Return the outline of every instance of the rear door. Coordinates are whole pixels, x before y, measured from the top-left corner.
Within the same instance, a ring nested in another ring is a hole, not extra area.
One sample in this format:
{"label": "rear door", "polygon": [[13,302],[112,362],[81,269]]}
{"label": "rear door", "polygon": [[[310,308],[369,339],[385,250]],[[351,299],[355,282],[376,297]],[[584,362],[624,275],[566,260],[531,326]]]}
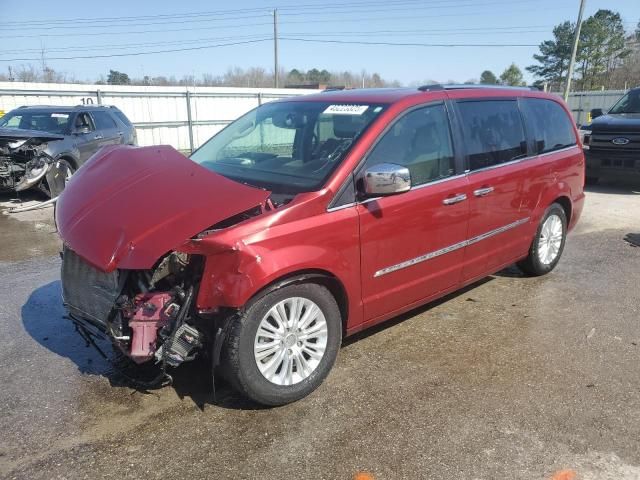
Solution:
{"label": "rear door", "polygon": [[414,108],[405,113],[390,126],[369,154],[359,175],[369,168],[381,163],[392,163],[406,166],[411,172],[412,188],[409,192],[364,201],[357,206],[360,221],[362,290],[365,322],[376,321],[460,283],[467,227],[469,203],[466,198],[467,182],[465,175],[456,170],[452,138],[445,103],[437,103]]}
{"label": "rear door", "polygon": [[[555,182],[564,181],[582,187],[583,181],[569,174],[575,170],[576,157],[581,151],[570,153],[566,151],[578,145],[573,125],[573,120],[559,103],[547,98],[521,98],[520,105],[525,117],[531,152],[534,156],[526,163],[530,170],[524,181],[524,197],[521,211],[531,215],[538,206],[545,190]],[[583,160],[578,158],[577,163],[583,166]],[[573,178],[567,179],[567,173]]]}
{"label": "rear door", "polygon": [[122,143],[122,137],[115,121],[107,112],[99,110],[91,111],[91,115],[94,121],[97,135],[99,139],[100,146],[112,145]]}
{"label": "rear door", "polygon": [[456,105],[464,146],[469,185],[469,215],[468,244],[465,253],[463,277],[465,281],[483,276],[517,259],[528,246],[526,223],[530,220],[528,211],[521,209],[525,200],[524,187],[529,172],[526,160],[528,149],[524,123],[516,98],[457,100]]}

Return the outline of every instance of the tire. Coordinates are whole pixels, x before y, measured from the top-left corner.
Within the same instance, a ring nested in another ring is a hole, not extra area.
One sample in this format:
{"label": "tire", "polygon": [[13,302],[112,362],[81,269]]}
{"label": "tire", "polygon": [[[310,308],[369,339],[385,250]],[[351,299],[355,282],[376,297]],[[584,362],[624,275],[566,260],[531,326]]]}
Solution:
{"label": "tire", "polygon": [[[288,285],[258,297],[249,303],[241,317],[232,325],[221,359],[222,373],[240,393],[260,404],[271,406],[283,405],[300,399],[310,394],[322,383],[334,364],[341,344],[342,330],[341,313],[333,296],[325,287],[312,283]],[[297,317],[301,322],[290,322]],[[284,315],[285,321],[279,321]]]}
{"label": "tire", "polygon": [[46,185],[43,185],[43,191],[51,198],[58,196],[64,189],[67,183],[76,170],[74,164],[70,161],[64,158],[58,158],[50,169],[52,169],[46,176],[46,181]]}
{"label": "tire", "polygon": [[567,232],[567,220],[565,212],[561,205],[557,203],[553,203],[546,211],[541,220],[530,248],[528,257],[518,263],[519,268],[525,273],[532,276],[539,276],[544,275],[552,271],[558,263],[562,255],[566,240]]}

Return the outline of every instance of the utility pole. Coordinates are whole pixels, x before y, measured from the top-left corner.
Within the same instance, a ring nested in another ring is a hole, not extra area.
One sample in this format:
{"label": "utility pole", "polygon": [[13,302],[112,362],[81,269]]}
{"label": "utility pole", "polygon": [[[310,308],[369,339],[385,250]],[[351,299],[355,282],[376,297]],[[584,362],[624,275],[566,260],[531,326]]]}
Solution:
{"label": "utility pole", "polygon": [[277,9],[274,9],[273,14],[273,26],[274,48],[274,87],[277,88],[279,87],[278,70],[279,69],[278,62],[278,36],[277,13]]}
{"label": "utility pole", "polygon": [[575,62],[581,29],[583,13],[586,0],[581,0],[576,28],[571,56],[568,71],[564,95],[564,100],[567,101],[569,94],[571,85],[571,81],[574,69]]}

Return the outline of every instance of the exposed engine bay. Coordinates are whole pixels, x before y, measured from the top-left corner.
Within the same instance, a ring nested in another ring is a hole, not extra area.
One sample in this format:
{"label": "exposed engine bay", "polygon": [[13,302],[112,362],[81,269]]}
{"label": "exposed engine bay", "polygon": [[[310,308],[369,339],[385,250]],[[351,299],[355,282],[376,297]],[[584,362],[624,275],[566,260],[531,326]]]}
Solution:
{"label": "exposed engine bay", "polygon": [[96,345],[91,337],[100,337],[109,339],[116,348],[136,363],[154,362],[162,367],[163,373],[167,366],[176,367],[183,363],[194,359],[206,343],[212,323],[202,324],[193,312],[194,299],[201,274],[203,261],[199,256],[176,252],[166,255],[151,270],[117,270],[107,273],[97,270],[70,249],[65,248],[62,267],[63,293],[64,302],[80,334],[90,343]]}
{"label": "exposed engine bay", "polygon": [[37,137],[25,138],[0,136],[0,191],[23,191],[37,184],[43,192],[50,196],[55,196],[61,189],[56,180],[49,179],[47,175],[55,161],[46,151],[48,142],[57,137]]}

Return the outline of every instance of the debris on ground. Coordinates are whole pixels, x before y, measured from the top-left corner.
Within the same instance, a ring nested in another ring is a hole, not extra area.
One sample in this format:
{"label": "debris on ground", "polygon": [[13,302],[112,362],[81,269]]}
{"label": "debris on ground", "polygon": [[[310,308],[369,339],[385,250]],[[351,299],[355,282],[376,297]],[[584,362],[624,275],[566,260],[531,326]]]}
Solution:
{"label": "debris on ground", "polygon": [[640,233],[628,233],[624,238],[624,240],[632,246],[636,247],[640,247]]}

